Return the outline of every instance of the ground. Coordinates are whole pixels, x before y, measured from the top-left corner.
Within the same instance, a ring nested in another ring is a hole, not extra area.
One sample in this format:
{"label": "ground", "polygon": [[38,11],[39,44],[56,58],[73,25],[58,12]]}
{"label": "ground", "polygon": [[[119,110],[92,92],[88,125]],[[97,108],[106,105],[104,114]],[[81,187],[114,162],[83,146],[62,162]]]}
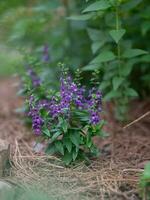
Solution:
{"label": "ground", "polygon": [[24,127],[22,123],[24,123],[20,120],[20,116],[17,115],[15,111],[18,107],[21,107],[23,102],[21,98],[16,95],[17,90],[19,82],[18,83],[18,79],[15,78],[17,77],[13,77],[9,79],[1,79],[0,82],[0,125],[0,138],[3,139],[8,139],[6,140],[13,144],[15,139],[21,139],[21,138],[25,133],[27,131],[25,127]]}
{"label": "ground", "polygon": [[[47,177],[44,167],[47,167],[48,172],[53,178],[56,185],[59,184],[59,188],[63,188],[59,192],[55,191],[57,187],[53,188],[53,193],[58,193],[64,196],[64,190],[66,190],[65,195],[72,195],[69,193],[77,194],[75,200],[79,194],[79,199],[86,199],[80,196],[81,195],[88,194],[88,199],[116,199],[120,200],[125,199],[139,200],[138,190],[139,176],[143,170],[144,166],[150,159],[150,123],[149,125],[150,117],[148,112],[150,109],[150,103],[147,101],[134,101],[130,113],[130,121],[134,121],[131,125],[127,126],[119,124],[115,121],[111,111],[111,106],[107,106],[108,110],[106,113],[109,113],[106,117],[108,121],[108,130],[110,130],[110,136],[105,139],[95,140],[96,144],[101,148],[102,152],[100,158],[94,159],[91,165],[87,167],[83,165],[78,166],[73,169],[64,168],[59,162],[53,162],[54,158],[50,157],[46,157],[42,154],[34,154],[32,150],[32,143],[33,139],[31,130],[27,129],[24,124],[20,114],[16,114],[16,109],[22,105],[23,99],[16,95],[20,82],[18,78],[14,77],[6,79],[1,79],[0,84],[0,138],[5,139],[11,143],[12,149],[12,155],[11,157],[13,165],[13,169],[12,174],[18,179],[21,177],[29,183],[34,180],[45,181]],[[52,163],[46,162],[51,159]],[[38,166],[41,170],[36,171]],[[63,185],[67,184],[68,189]],[[39,176],[43,173],[46,175]],[[71,178],[73,182],[69,182]],[[55,176],[53,175],[55,170]],[[58,182],[56,184],[56,178]],[[74,189],[72,186],[74,183]]]}

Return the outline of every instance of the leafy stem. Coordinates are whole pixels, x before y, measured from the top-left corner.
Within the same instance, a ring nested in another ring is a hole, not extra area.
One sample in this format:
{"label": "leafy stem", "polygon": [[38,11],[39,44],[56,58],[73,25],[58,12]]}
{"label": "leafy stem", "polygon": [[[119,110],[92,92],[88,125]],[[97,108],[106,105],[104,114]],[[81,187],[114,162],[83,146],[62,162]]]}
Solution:
{"label": "leafy stem", "polygon": [[[69,40],[69,42],[70,48],[73,43],[73,33],[71,25],[69,20],[67,20],[66,27],[66,33],[67,33]],[[63,0],[63,4],[65,8],[66,12],[66,17],[69,17],[71,15],[70,12],[70,5],[69,0]],[[73,51],[71,47],[70,49],[69,47],[68,54],[73,55]]]}
{"label": "leafy stem", "polygon": [[[120,75],[121,67],[121,55],[120,46],[120,42],[118,42],[117,45],[117,50],[118,64],[119,75]],[[119,11],[118,6],[117,4],[115,12],[116,16],[116,30],[118,31],[120,27],[119,26]]]}

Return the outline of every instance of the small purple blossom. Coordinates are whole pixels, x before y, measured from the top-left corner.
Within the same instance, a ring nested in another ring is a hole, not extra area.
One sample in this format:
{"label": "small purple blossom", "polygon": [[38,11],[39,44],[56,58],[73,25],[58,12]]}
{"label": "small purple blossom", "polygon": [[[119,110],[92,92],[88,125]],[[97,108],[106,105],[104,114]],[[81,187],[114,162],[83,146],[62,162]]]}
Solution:
{"label": "small purple blossom", "polygon": [[44,44],[43,53],[43,61],[47,63],[48,62],[50,61],[49,48],[47,44],[45,46]]}
{"label": "small purple blossom", "polygon": [[47,100],[40,100],[38,104],[38,108],[40,109],[44,108],[48,109],[50,105],[50,102]]}
{"label": "small purple blossom", "polygon": [[37,75],[33,70],[32,68],[28,67],[27,69],[27,73],[30,78],[33,85],[34,88],[35,86],[35,88],[40,86],[41,85],[41,81],[39,77]]}
{"label": "small purple blossom", "polygon": [[32,119],[32,127],[35,133],[35,135],[39,136],[40,134],[41,136],[41,129],[43,125],[44,122],[42,118],[41,118],[39,114],[39,110],[37,106],[32,104],[34,104],[34,98],[32,95],[29,100],[29,106],[30,110],[28,114]]}
{"label": "small purple blossom", "polygon": [[90,115],[90,120],[91,124],[95,125],[99,123],[100,121],[100,116],[99,112],[94,111],[96,112],[92,111]]}
{"label": "small purple blossom", "polygon": [[75,99],[75,106],[76,104],[77,108],[82,109],[86,109],[86,103],[85,92],[85,88],[84,87],[80,87],[79,89],[79,86],[76,92]]}
{"label": "small purple blossom", "polygon": [[99,123],[100,121],[100,112],[102,111],[101,106],[102,108],[102,96],[101,92],[96,89],[97,88],[92,88],[89,92],[87,103],[87,106],[90,113],[90,123],[94,125]]}

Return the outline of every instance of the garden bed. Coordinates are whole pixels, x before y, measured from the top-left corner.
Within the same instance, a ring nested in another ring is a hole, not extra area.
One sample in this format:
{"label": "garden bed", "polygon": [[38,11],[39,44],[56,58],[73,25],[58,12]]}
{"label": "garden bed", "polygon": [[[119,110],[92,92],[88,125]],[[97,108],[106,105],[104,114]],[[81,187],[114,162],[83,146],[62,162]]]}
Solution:
{"label": "garden bed", "polygon": [[[0,107],[1,111],[0,116],[0,138],[8,140],[12,145],[11,152],[11,162],[12,166],[10,176],[6,178],[17,183],[21,181],[22,185],[27,184],[36,185],[44,190],[54,198],[58,199],[62,197],[65,199],[121,199],[140,199],[138,195],[139,184],[139,176],[146,162],[150,160],[150,149],[149,120],[150,114],[144,117],[127,127],[123,128],[113,120],[112,116],[107,116],[109,128],[112,134],[106,140],[95,141],[102,150],[102,154],[99,158],[92,161],[92,163],[87,166],[84,162],[68,168],[64,167],[58,158],[47,156],[42,153],[34,153],[32,149],[32,142],[34,139],[29,130],[25,128],[21,119],[15,112],[15,110],[23,101],[19,98],[14,96],[19,79],[14,78],[0,81]],[[150,110],[150,104],[147,102],[141,102],[137,109],[138,102],[134,102],[132,109],[132,117],[131,121],[141,116],[145,113]]]}

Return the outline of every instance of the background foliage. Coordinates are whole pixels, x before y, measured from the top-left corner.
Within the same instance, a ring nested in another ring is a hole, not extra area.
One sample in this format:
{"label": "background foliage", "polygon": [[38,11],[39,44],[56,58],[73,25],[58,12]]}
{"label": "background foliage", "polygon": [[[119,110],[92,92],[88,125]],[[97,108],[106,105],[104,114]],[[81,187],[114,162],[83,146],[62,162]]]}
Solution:
{"label": "background foliage", "polygon": [[84,78],[83,80],[88,86],[87,77],[91,77],[91,70],[100,69],[99,81],[100,79],[100,87],[103,91],[105,100],[114,102],[116,109],[116,117],[121,120],[125,120],[130,99],[137,97],[144,98],[150,93],[150,72],[149,63],[150,59],[149,50],[149,34],[150,26],[149,22],[150,16],[150,6],[148,0],[87,0],[86,1],[80,0],[59,0],[43,1],[39,0],[25,1],[16,0],[10,1],[0,1],[0,23],[3,29],[1,29],[0,40],[8,46],[12,48],[16,49],[20,52],[27,52],[31,55],[36,54],[40,57],[44,45],[48,43],[50,50],[50,63],[47,65],[42,65],[49,70],[49,74],[54,74],[54,76],[51,75],[51,80],[55,78],[57,71],[57,63],[61,61],[67,64],[73,71],[78,67],[82,68],[84,71],[82,74]]}

